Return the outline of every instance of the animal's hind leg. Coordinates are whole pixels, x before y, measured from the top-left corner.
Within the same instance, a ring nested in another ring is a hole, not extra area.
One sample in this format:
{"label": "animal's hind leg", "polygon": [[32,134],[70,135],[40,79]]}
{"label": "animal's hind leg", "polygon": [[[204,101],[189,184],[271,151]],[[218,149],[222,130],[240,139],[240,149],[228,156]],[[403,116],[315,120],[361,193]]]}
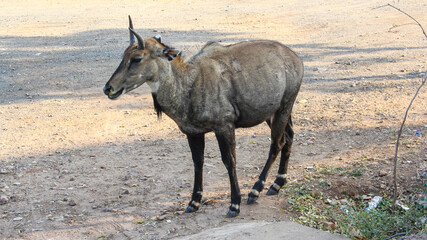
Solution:
{"label": "animal's hind leg", "polygon": [[286,142],[281,152],[281,156],[280,163],[278,171],[278,174],[274,182],[270,187],[267,193],[267,195],[276,195],[284,184],[286,184],[286,177],[289,159],[291,151],[293,140],[294,132],[292,126],[292,122],[291,117],[290,115],[286,128],[285,133],[282,139],[281,140]]}
{"label": "animal's hind leg", "polygon": [[287,112],[283,113],[284,112],[277,112],[274,116],[271,122],[267,122],[271,128],[271,144],[268,158],[266,163],[257,181],[253,187],[248,195],[247,203],[250,204],[254,203],[258,198],[260,193],[263,189],[267,175],[271,167],[284,145],[284,141],[283,140],[286,127],[288,123],[289,115]]}

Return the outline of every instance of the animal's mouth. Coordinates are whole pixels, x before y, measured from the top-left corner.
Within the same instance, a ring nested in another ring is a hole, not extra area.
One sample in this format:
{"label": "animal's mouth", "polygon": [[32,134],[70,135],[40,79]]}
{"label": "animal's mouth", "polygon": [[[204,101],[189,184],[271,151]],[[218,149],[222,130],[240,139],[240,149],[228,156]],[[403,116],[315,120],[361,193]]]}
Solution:
{"label": "animal's mouth", "polygon": [[115,93],[114,94],[111,90],[110,93],[108,94],[108,98],[112,100],[116,99],[123,93],[124,89],[123,87],[121,90],[120,90]]}

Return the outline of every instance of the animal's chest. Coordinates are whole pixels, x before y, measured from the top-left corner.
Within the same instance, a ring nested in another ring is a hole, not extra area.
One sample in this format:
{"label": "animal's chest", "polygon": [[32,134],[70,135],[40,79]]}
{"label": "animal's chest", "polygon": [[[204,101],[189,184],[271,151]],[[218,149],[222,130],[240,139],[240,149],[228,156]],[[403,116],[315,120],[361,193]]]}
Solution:
{"label": "animal's chest", "polygon": [[193,127],[201,129],[203,131],[214,131],[217,127],[222,126],[228,122],[233,122],[236,118],[236,114],[233,107],[231,103],[228,99],[223,96],[211,96],[207,97],[203,98],[200,98],[199,101],[193,101],[189,110],[188,118],[189,122]]}

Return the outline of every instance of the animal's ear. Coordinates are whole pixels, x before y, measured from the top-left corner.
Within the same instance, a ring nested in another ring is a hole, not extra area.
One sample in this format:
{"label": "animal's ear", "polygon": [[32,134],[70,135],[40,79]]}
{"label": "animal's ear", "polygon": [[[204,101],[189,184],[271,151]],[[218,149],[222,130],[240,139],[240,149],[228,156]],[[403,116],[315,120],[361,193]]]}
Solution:
{"label": "animal's ear", "polygon": [[169,48],[164,48],[163,51],[162,56],[160,56],[170,61],[176,58],[176,57],[181,55],[181,51],[175,49]]}
{"label": "animal's ear", "polygon": [[161,43],[161,35],[157,35],[153,38],[160,43]]}

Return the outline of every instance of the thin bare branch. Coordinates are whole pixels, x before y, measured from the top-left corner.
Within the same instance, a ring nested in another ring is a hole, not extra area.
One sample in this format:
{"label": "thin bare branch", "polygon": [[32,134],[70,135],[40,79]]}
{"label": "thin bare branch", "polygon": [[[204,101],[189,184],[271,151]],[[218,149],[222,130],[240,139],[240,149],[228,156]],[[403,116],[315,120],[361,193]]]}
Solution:
{"label": "thin bare branch", "polygon": [[407,13],[400,9],[388,3],[389,4],[383,5],[372,9],[377,9],[385,7],[391,7],[400,12],[404,14],[410,18],[418,24],[418,25],[421,29],[423,33],[423,34],[426,38],[427,40],[427,35],[422,25],[413,17]]}
{"label": "thin bare branch", "polygon": [[373,10],[380,9],[381,8],[389,6],[386,4],[387,5],[383,5],[373,8],[371,9]]}
{"label": "thin bare branch", "polygon": [[[422,81],[415,94],[406,110],[402,124],[401,124],[396,143],[394,161],[394,168],[393,172],[394,184],[394,194],[393,199],[394,204],[396,204],[397,198],[397,160],[399,145],[400,138],[402,133],[403,127],[406,121],[407,116],[410,108],[411,107],[413,102],[417,96],[420,90],[425,83],[427,79],[425,77]],[[422,25],[413,17],[407,13],[400,9],[388,3],[389,4],[383,5],[375,8],[373,9],[377,9],[385,7],[390,7],[404,14],[416,22],[421,29],[423,33],[427,40],[427,35]]]}
{"label": "thin bare branch", "polygon": [[408,107],[406,110],[402,124],[401,124],[396,143],[394,161],[394,168],[393,172],[394,180],[394,203],[396,203],[397,197],[397,160],[399,144],[400,138],[402,133],[403,127],[406,121],[407,116],[410,108],[411,107],[413,102],[417,96],[421,88],[425,83],[427,79],[427,78],[424,78],[421,83],[417,90]]}

